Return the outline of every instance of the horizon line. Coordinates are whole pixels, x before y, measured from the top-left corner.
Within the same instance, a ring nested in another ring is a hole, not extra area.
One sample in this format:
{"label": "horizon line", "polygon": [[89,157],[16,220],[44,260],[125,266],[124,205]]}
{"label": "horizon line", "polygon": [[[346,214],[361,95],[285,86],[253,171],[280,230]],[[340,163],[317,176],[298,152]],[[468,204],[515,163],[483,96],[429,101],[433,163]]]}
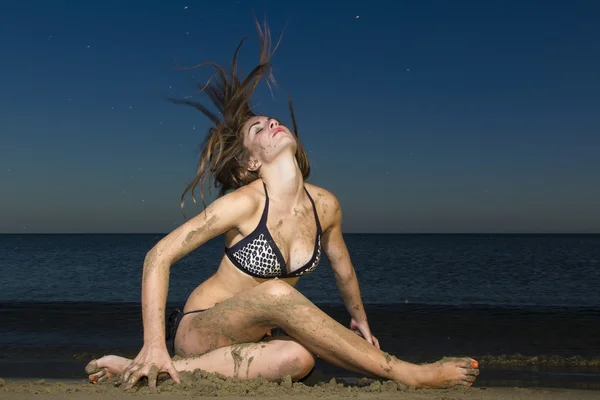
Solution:
{"label": "horizon line", "polygon": [[[537,232],[533,231],[513,232],[509,231],[505,232],[447,232],[439,231],[441,232],[343,232],[343,234],[370,235],[600,235],[600,231],[594,232],[562,232],[558,231],[554,232]],[[0,235],[167,235],[171,232],[0,232]],[[221,235],[214,237],[216,238],[223,235]]]}

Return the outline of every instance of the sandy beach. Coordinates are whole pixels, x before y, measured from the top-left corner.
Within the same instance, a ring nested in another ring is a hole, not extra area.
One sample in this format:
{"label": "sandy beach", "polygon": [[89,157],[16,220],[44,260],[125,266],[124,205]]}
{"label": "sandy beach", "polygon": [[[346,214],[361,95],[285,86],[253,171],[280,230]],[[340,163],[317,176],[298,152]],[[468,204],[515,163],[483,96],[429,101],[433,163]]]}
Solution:
{"label": "sandy beach", "polygon": [[495,399],[499,400],[510,399],[534,400],[539,399],[600,399],[600,391],[567,389],[499,387],[461,387],[437,390],[408,388],[390,381],[384,382],[363,380],[349,385],[334,379],[314,385],[306,385],[302,383],[292,383],[290,379],[275,383],[260,379],[245,381],[234,379],[225,379],[219,376],[198,371],[194,374],[182,374],[182,383],[178,386],[170,380],[160,382],[155,392],[143,384],[126,392],[110,383],[94,385],[86,381],[34,380],[28,379],[14,380],[8,379],[0,380],[0,398],[9,400],[28,399],[33,396],[48,399],[62,399],[85,400],[104,398],[123,399],[145,397],[170,400],[187,398],[206,399],[211,398],[236,399],[252,397],[259,398],[300,399],[336,399],[340,398],[371,399],[441,400],[466,399]]}

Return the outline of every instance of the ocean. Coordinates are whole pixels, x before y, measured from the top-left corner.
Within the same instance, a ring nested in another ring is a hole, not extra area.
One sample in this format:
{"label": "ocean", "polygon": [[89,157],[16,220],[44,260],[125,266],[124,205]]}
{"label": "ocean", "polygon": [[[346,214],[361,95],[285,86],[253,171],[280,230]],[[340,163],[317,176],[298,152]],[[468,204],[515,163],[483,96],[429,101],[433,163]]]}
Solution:
{"label": "ocean", "polygon": [[[384,350],[408,361],[426,362],[453,355],[470,355],[482,361],[480,384],[600,388],[600,235],[438,235],[344,234],[358,278],[372,330]],[[134,356],[141,346],[140,280],[144,255],[163,235],[157,234],[30,235],[0,235],[0,377],[84,378],[83,367],[90,358],[112,353]],[[223,253],[223,239],[216,238],[172,266],[168,302],[169,308],[180,307],[194,288],[214,272]],[[297,289],[338,321],[347,326],[349,318],[336,287],[332,271],[325,257],[316,271],[300,280]],[[354,375],[328,366],[319,360],[315,375]]]}

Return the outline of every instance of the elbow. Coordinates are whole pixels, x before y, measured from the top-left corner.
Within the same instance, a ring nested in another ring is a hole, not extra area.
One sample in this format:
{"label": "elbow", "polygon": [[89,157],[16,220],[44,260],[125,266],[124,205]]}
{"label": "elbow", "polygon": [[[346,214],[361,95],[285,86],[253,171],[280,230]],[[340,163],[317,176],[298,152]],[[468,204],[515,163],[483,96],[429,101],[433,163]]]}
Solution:
{"label": "elbow", "polygon": [[161,252],[154,248],[148,252],[144,260],[142,276],[143,278],[142,282],[145,283],[149,280],[151,276],[158,277],[159,281],[163,279],[166,274],[167,278],[169,273],[171,264],[164,259],[165,258],[160,256]]}
{"label": "elbow", "polygon": [[145,257],[144,262],[144,267],[149,266],[156,266],[167,263],[165,259],[164,261],[164,257],[161,257],[162,251],[157,247],[159,246],[155,246],[149,251],[148,251]]}
{"label": "elbow", "polygon": [[151,250],[147,252],[144,260],[144,264],[145,266],[147,265],[156,263],[156,262],[158,258],[158,251],[156,247],[156,246],[151,249]]}
{"label": "elbow", "polygon": [[338,282],[343,285],[344,284],[350,283],[356,280],[357,278],[355,273],[353,269],[350,270],[336,273],[336,277]]}

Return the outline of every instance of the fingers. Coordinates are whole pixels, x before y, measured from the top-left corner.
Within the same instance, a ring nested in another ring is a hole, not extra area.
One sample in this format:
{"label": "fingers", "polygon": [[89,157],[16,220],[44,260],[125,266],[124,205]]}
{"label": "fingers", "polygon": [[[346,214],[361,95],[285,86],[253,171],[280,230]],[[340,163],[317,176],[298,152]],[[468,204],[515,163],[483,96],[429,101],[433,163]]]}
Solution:
{"label": "fingers", "polygon": [[123,373],[121,377],[121,382],[122,384],[126,382],[131,374],[132,374],[133,370],[131,364]]}
{"label": "fingers", "polygon": [[358,328],[357,333],[360,333],[360,337],[361,335],[365,340],[371,344],[373,344],[372,337],[372,336],[368,328],[366,330],[364,327],[360,327],[359,325],[359,330]]}
{"label": "fingers", "polygon": [[167,371],[171,377],[171,378],[175,383],[180,384],[181,382],[178,371],[175,368],[173,363],[172,362],[167,370]]}
{"label": "fingers", "polygon": [[158,377],[159,369],[156,365],[152,365],[147,375],[148,379],[148,384],[151,389],[155,389],[156,387],[156,382]]}
{"label": "fingers", "polygon": [[122,383],[126,382],[129,377],[133,371],[135,366],[136,366],[136,361],[134,360],[123,372],[121,376],[121,381]]}
{"label": "fingers", "polygon": [[128,390],[132,388],[138,381],[141,377],[145,375],[142,369],[142,365],[138,365],[127,371],[127,375],[124,375],[122,380],[123,384],[123,389]]}
{"label": "fingers", "polygon": [[124,390],[130,390],[142,377],[146,376],[148,379],[148,384],[151,389],[156,389],[158,377],[161,372],[167,372],[177,384],[181,383],[179,375],[172,362],[171,362],[169,367],[165,370],[161,370],[157,365],[153,364],[149,368],[139,365],[128,370],[123,374],[121,383]]}
{"label": "fingers", "polygon": [[124,390],[128,390],[132,388],[139,380],[142,376],[143,375],[140,370],[136,372],[132,373],[126,381],[125,379],[122,386]]}
{"label": "fingers", "polygon": [[[125,387],[127,387],[126,383],[129,382],[134,374],[139,372],[140,371],[144,368],[144,365],[136,360],[134,360],[125,370],[122,375],[121,382],[124,386]],[[136,381],[139,380],[139,376],[136,380]],[[132,383],[132,385],[130,387],[134,385]]]}
{"label": "fingers", "polygon": [[374,336],[372,336],[373,343],[376,348],[379,349],[380,349],[380,345],[378,339]]}
{"label": "fingers", "polygon": [[363,338],[369,343],[376,347],[378,349],[380,349],[380,345],[378,340],[376,337],[371,334],[365,334],[359,330],[355,330],[354,333]]}
{"label": "fingers", "polygon": [[363,333],[360,331],[356,331],[357,334],[362,337],[369,343],[376,347],[378,349],[380,349],[380,345],[378,339],[373,335],[369,333],[371,332]]}

